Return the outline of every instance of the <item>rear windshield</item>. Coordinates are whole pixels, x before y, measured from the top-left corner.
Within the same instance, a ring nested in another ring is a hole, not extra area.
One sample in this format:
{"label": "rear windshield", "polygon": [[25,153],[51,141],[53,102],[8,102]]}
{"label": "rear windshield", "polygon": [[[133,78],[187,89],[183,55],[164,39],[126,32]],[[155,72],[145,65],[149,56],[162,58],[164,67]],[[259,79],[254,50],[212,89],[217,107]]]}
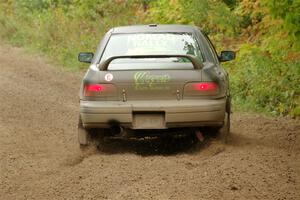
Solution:
{"label": "rear windshield", "polygon": [[[198,44],[196,40],[192,34],[186,33],[136,33],[134,34],[116,34],[112,35],[107,45],[103,54],[100,62],[101,62],[112,56],[129,55],[179,55],[177,54],[184,55],[193,55],[197,57],[203,62],[203,58]],[[180,57],[172,57],[170,58],[138,58],[133,59],[129,58],[125,58],[113,60],[109,66],[108,65],[108,70],[125,70],[148,69],[193,69],[193,65],[189,59]]]}

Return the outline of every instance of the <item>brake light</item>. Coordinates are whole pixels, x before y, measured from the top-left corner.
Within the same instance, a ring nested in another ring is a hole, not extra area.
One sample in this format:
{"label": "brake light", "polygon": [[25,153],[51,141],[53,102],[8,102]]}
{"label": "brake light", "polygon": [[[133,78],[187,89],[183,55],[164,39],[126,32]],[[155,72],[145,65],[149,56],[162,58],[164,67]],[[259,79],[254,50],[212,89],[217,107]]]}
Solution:
{"label": "brake light", "polygon": [[194,82],[192,83],[187,83],[184,88],[184,95],[187,96],[191,96],[208,95],[217,95],[219,92],[219,85],[215,82]]}
{"label": "brake light", "polygon": [[194,85],[196,90],[203,91],[216,91],[218,89],[218,85],[214,82],[204,82],[202,83],[195,83]]}
{"label": "brake light", "polygon": [[84,96],[89,97],[99,97],[104,98],[113,97],[117,97],[117,88],[112,84],[100,84],[86,83],[84,86]]}
{"label": "brake light", "polygon": [[84,95],[87,96],[99,96],[101,92],[103,92],[105,90],[105,86],[100,84],[86,84],[84,88]]}
{"label": "brake light", "polygon": [[91,92],[99,92],[103,91],[104,88],[103,85],[97,84],[92,84],[90,85],[86,85],[86,91]]}

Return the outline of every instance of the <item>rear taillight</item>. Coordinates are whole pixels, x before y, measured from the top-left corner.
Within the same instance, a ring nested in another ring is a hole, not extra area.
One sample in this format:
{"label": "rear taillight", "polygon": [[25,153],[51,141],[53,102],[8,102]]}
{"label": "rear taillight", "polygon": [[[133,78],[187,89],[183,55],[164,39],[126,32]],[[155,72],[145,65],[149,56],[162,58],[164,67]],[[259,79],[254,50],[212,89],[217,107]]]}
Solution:
{"label": "rear taillight", "polygon": [[112,84],[85,84],[84,87],[84,96],[89,97],[103,97],[112,96],[116,95],[116,89],[114,85]]}
{"label": "rear taillight", "polygon": [[193,85],[195,90],[202,91],[214,91],[218,90],[218,85],[214,82],[205,82],[201,83],[194,83],[194,85]]}
{"label": "rear taillight", "polygon": [[184,95],[192,96],[205,95],[217,95],[219,92],[219,87],[217,83],[213,82],[194,82],[192,83],[187,83],[184,88]]}

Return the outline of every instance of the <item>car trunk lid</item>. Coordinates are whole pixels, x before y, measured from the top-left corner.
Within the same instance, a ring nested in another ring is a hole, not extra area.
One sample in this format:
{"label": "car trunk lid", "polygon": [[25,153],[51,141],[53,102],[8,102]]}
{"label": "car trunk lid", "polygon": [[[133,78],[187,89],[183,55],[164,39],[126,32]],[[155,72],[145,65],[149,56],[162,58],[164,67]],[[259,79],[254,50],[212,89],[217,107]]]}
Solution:
{"label": "car trunk lid", "polygon": [[155,100],[162,99],[160,100],[173,99],[182,99],[183,90],[186,83],[192,81],[201,81],[201,70],[188,69],[190,70],[153,70],[115,71],[107,71],[106,73],[102,73],[101,78],[104,82],[108,82],[115,85],[118,91],[119,100],[123,101],[138,100]]}

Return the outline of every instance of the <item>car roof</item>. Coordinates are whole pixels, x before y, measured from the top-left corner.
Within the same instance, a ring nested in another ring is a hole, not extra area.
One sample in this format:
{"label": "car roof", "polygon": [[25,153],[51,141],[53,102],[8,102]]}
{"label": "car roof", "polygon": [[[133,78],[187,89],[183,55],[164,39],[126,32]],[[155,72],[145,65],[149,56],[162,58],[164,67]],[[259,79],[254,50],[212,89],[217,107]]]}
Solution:
{"label": "car roof", "polygon": [[198,29],[194,26],[186,25],[164,25],[151,24],[147,25],[142,25],[126,26],[116,27],[112,29],[112,34],[127,33],[149,33],[153,32],[162,33],[175,32],[173,33],[180,32],[187,33],[191,33],[196,32],[194,31]]}

